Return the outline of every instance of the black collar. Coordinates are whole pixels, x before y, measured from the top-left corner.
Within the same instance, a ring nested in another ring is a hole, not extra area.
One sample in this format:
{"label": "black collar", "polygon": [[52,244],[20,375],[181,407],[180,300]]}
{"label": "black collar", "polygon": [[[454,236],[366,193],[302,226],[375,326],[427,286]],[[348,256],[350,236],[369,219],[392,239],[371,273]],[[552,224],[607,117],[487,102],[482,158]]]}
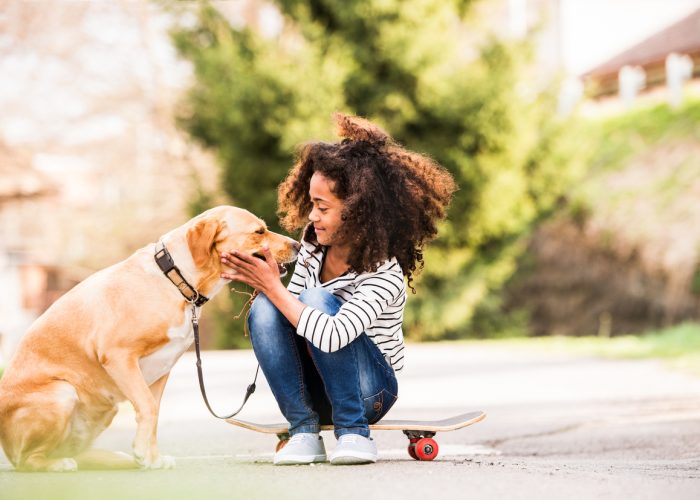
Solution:
{"label": "black collar", "polygon": [[196,306],[200,307],[210,299],[201,294],[192,286],[188,283],[174,262],[164,243],[159,241],[156,246],[162,245],[161,249],[156,251],[154,258],[158,266],[165,275],[178,289],[187,301]]}

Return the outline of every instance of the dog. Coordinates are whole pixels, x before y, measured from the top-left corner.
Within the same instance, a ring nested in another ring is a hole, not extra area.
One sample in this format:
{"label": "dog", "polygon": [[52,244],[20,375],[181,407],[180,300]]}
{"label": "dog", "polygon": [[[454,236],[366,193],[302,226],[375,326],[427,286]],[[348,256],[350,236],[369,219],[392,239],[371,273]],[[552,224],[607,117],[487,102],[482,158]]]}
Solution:
{"label": "dog", "polygon": [[[278,263],[290,263],[296,259],[300,243],[288,237],[269,231],[263,221],[246,210],[229,206],[220,206],[209,210],[162,236],[158,243],[147,245],[125,260],[95,273],[70,290],[49,307],[29,328],[0,381],[0,441],[6,455],[17,471],[70,471],[79,469],[132,468],[156,469],[174,467],[174,459],[159,454],[156,437],[160,400],[172,366],[193,343],[192,304],[197,297],[211,298],[229,282],[220,277],[222,266],[219,253],[235,250],[262,258],[265,245]],[[133,446],[133,455],[90,449],[95,438],[109,426],[117,411],[117,403],[129,399],[135,410],[137,428]],[[166,249],[190,288],[168,278],[154,256],[163,254],[162,248]]]}

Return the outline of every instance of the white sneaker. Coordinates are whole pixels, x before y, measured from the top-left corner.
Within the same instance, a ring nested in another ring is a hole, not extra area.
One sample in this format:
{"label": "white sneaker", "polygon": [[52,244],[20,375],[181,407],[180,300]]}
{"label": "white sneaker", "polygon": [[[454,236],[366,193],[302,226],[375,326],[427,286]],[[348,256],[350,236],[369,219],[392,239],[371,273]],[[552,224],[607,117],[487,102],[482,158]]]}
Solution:
{"label": "white sneaker", "polygon": [[327,460],[325,448],[322,437],[317,433],[298,433],[293,435],[284,447],[275,453],[273,460],[274,465],[288,465],[307,464],[315,462],[323,462]]}
{"label": "white sneaker", "polygon": [[342,434],[338,440],[336,447],[329,458],[332,465],[347,465],[373,463],[377,461],[378,454],[376,445],[372,439],[356,434]]}

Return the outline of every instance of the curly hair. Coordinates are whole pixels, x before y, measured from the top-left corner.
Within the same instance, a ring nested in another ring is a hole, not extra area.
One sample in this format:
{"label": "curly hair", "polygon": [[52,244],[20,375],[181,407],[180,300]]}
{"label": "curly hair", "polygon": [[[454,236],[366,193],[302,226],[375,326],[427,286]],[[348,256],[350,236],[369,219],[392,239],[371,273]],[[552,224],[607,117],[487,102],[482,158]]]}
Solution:
{"label": "curly hair", "polygon": [[437,223],[444,218],[456,185],[449,172],[427,156],[406,150],[392,140],[390,136],[379,127],[363,118],[336,113],[337,135],[343,140],[337,143],[315,142],[304,144],[299,149],[296,163],[278,189],[278,212],[283,227],[292,233],[306,227],[303,236],[305,241],[318,245],[313,225],[308,223],[308,217],[312,209],[309,188],[312,175],[318,172],[331,181],[333,194],[343,201],[342,221],[338,236],[350,245],[349,267],[356,273],[375,271],[382,262],[391,257],[396,257],[411,290],[416,293],[411,284],[414,272],[423,268],[423,246],[437,235]]}

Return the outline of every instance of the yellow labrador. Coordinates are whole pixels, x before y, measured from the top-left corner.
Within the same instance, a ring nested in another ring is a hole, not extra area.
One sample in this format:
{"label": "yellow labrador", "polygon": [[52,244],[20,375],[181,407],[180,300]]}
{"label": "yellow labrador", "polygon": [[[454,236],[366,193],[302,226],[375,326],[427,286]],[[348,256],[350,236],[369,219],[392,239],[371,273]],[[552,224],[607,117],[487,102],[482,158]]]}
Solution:
{"label": "yellow labrador", "polygon": [[[245,210],[228,206],[220,206],[209,210],[163,236],[158,243],[144,247],[125,260],[92,275],[61,297],[30,327],[0,381],[0,438],[5,454],[18,471],[67,471],[82,468],[169,468],[175,461],[158,453],[156,434],[160,400],[172,366],[193,342],[192,308],[184,295],[192,299],[199,295],[210,298],[222,289],[220,252],[234,250],[259,256],[262,248],[267,245],[276,261],[286,263],[296,259],[299,244],[292,239],[269,231],[262,220]],[[111,422],[117,411],[117,403],[126,399],[132,403],[136,414],[137,430],[133,445],[133,456],[89,449],[93,441]],[[172,282],[154,257],[164,257],[163,246],[190,288],[171,272]]]}

